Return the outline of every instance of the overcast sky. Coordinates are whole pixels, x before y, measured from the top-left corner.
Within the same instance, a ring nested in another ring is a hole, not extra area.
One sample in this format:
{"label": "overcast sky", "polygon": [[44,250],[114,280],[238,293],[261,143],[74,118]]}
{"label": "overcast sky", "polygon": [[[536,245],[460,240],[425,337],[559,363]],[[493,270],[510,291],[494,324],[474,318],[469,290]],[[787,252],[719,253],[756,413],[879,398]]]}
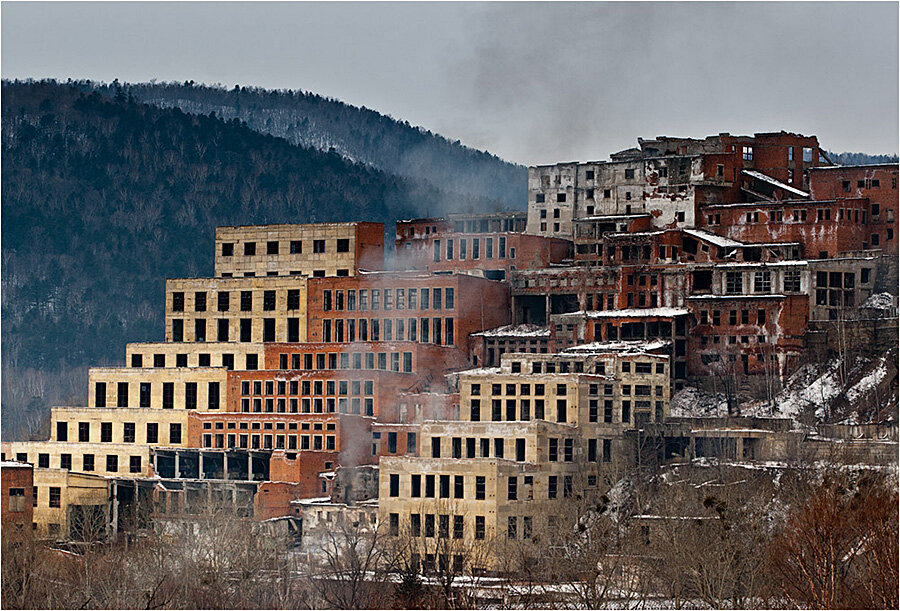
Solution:
{"label": "overcast sky", "polygon": [[896,154],[898,147],[898,3],[580,3],[177,3],[2,3],[2,77],[7,78],[45,77],[127,81],[170,80],[301,89],[366,106],[516,162],[530,164],[607,158],[610,152],[633,146],[638,136],[672,135],[698,137],[712,134],[786,130],[818,135],[822,145],[830,150]]}

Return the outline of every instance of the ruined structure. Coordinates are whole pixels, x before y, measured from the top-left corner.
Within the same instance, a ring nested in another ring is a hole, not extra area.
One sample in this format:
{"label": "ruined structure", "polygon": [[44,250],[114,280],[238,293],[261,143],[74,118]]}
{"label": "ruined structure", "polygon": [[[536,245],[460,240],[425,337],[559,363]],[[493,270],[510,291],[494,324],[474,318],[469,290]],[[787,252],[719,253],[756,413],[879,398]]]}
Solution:
{"label": "ruined structure", "polygon": [[[820,457],[839,441],[866,459],[886,460],[882,447],[837,431],[799,432],[788,419],[670,417],[673,395],[686,385],[714,378],[781,380],[803,363],[810,350],[836,351],[851,338],[878,347],[896,337],[896,250],[897,165],[834,168],[820,152],[817,138],[782,132],[740,136],[722,134],[701,140],[660,137],[611,156],[610,162],[568,163],[530,168],[528,211],[455,215],[397,222],[392,256],[385,257],[383,225],[365,222],[218,228],[214,277],[166,280],[163,341],[127,344],[123,366],[90,368],[86,405],[52,408],[49,440],[3,443],[4,487],[4,521],[44,539],[64,540],[139,529],[153,520],[186,520],[214,505],[303,538],[312,554],[342,524],[416,540],[408,559],[426,569],[469,561],[448,544],[484,547],[484,541],[528,539],[571,496],[596,488],[601,469],[708,456],[750,461],[783,459],[803,448]],[[497,568],[489,554],[479,559],[479,569]]]}

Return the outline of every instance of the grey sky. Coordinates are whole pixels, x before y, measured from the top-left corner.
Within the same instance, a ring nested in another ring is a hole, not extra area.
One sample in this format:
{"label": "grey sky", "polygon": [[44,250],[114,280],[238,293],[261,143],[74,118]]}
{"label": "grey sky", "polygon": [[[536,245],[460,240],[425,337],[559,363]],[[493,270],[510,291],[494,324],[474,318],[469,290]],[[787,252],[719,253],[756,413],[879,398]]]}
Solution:
{"label": "grey sky", "polygon": [[437,3],[34,3],[2,2],[2,77],[7,78],[88,78],[106,81],[188,80],[309,90],[379,111],[524,164],[606,158],[610,152],[633,146],[638,136],[674,135],[700,137],[724,131],[742,133],[783,129],[818,135],[823,146],[832,150],[895,153],[898,149],[898,3],[580,3]]}

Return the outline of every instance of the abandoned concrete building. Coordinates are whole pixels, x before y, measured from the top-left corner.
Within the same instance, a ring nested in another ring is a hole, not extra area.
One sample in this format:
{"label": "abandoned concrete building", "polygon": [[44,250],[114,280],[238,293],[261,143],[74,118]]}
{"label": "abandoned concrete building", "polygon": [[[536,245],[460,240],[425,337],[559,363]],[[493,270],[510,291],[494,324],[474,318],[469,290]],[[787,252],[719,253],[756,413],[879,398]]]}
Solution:
{"label": "abandoned concrete building", "polygon": [[[785,379],[812,350],[835,350],[834,324],[861,315],[867,324],[852,327],[862,343],[883,346],[897,321],[897,165],[833,167],[815,137],[782,132],[700,139],[657,137],[602,161],[530,167],[527,211],[461,214],[396,222],[395,242],[386,249],[383,224],[362,222],[217,228],[214,277],[166,280],[163,341],[127,344],[123,366],[90,368],[85,405],[52,407],[49,440],[3,442],[3,467],[3,523],[47,541],[118,535],[155,521],[184,521],[214,505],[299,538],[307,553],[316,554],[329,530],[348,524],[417,539],[413,559],[424,569],[458,561],[449,543],[482,546],[482,541],[529,538],[576,490],[596,486],[601,471],[645,460],[674,461],[709,455],[749,461],[780,460],[801,450],[825,457],[835,437],[865,460],[890,461],[886,448],[896,449],[896,426],[888,426],[877,444],[858,431],[798,429],[790,419],[671,417],[672,396],[730,366],[743,376]],[[497,560],[485,555],[482,568],[490,570]]]}

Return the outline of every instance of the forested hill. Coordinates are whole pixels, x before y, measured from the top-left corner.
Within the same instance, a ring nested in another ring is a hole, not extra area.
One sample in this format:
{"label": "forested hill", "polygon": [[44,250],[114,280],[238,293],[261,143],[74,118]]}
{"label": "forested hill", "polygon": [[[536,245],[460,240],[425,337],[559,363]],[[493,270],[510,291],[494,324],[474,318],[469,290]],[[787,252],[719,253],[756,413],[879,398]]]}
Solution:
{"label": "forested hill", "polygon": [[833,163],[839,165],[861,165],[891,163],[898,163],[898,155],[875,155],[864,153],[855,153],[849,152],[839,153],[826,151],[826,154]]}
{"label": "forested hill", "polygon": [[[238,118],[256,131],[282,137],[293,143],[324,151],[332,150],[344,156],[399,176],[430,182],[440,189],[501,200],[507,208],[525,208],[528,169],[504,161],[489,153],[473,149],[434,133],[364,107],[356,107],[334,99],[307,92],[284,90],[275,91],[250,87],[236,87],[231,89],[188,83],[121,84],[125,92],[144,102],[164,107],[176,107],[193,114],[213,113],[226,120]],[[92,84],[101,93],[113,96],[119,84],[110,85]]]}
{"label": "forested hill", "polygon": [[68,393],[85,394],[85,379],[56,379],[84,365],[122,362],[125,342],[163,339],[164,278],[212,274],[214,230],[217,225],[362,220],[390,222],[399,217],[443,212],[445,208],[496,209],[497,201],[456,196],[429,185],[399,178],[333,154],[304,148],[248,128],[237,120],[227,121],[139,103],[122,93],[111,98],[73,86],[50,82],[2,84],[2,305],[3,433],[8,439],[27,405],[42,410]]}

